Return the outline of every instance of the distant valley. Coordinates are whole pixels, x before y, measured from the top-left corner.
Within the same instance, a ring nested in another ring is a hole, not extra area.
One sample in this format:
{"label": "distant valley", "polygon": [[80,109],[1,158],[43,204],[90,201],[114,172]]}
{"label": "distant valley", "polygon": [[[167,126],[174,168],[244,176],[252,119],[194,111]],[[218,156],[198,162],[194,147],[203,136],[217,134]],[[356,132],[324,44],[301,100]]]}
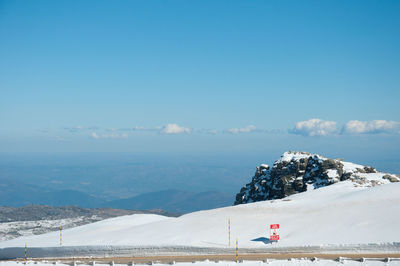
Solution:
{"label": "distant valley", "polygon": [[234,195],[216,191],[208,191],[199,193],[177,190],[165,190],[141,194],[130,198],[108,201],[88,194],[83,192],[69,189],[67,190],[55,190],[21,183],[10,180],[0,179],[0,205],[7,206],[20,207],[30,205],[71,206],[76,206],[84,208],[110,208],[132,210],[148,210],[161,209],[167,212],[178,213],[184,213],[207,209],[229,206],[233,204],[234,200]]}
{"label": "distant valley", "polygon": [[23,207],[0,207],[0,241],[8,240],[22,236],[42,234],[47,232],[59,230],[61,225],[63,230],[74,227],[99,221],[106,219],[125,215],[140,214],[157,214],[167,216],[177,216],[175,215],[161,210],[147,211],[137,211],[106,208],[96,209],[90,209],[71,206],[56,207],[41,205],[31,205]]}

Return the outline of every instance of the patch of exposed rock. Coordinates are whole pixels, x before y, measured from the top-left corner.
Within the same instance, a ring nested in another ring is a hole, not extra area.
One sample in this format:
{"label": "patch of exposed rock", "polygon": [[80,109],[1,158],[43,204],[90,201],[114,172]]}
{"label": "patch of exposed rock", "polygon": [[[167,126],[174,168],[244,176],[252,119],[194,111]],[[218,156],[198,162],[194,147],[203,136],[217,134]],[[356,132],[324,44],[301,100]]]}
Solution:
{"label": "patch of exposed rock", "polygon": [[399,182],[400,178],[394,175],[382,173],[378,172],[375,168],[346,162],[342,159],[331,159],[315,154],[304,152],[289,152],[284,153],[279,160],[274,163],[272,167],[263,164],[256,168],[256,172],[252,178],[251,182],[245,185],[236,196],[235,205],[240,204],[265,200],[278,199],[282,198],[311,189],[315,189],[333,184],[342,181],[349,180],[353,182],[355,186],[374,186],[392,182]]}

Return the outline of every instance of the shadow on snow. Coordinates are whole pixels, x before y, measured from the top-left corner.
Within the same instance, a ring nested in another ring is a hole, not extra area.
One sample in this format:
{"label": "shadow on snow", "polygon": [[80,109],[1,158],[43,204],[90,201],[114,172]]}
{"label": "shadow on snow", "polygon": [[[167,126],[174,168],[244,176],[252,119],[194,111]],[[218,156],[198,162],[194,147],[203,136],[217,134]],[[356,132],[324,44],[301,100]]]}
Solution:
{"label": "shadow on snow", "polygon": [[265,237],[260,237],[258,238],[252,239],[251,241],[259,242],[263,242],[265,244],[273,244],[271,243],[276,241],[270,241],[270,239]]}

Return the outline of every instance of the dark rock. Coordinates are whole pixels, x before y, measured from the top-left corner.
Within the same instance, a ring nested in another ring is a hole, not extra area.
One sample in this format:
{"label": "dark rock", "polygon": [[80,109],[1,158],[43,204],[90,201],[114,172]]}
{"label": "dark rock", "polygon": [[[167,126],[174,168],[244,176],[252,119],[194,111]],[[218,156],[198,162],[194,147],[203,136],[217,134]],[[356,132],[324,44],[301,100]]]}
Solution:
{"label": "dark rock", "polygon": [[387,174],[386,174],[381,178],[386,179],[393,183],[394,182],[398,182],[400,181],[397,177]]}
{"label": "dark rock", "polygon": [[378,171],[374,168],[369,166],[365,166],[364,169],[366,173],[375,173]]}
{"label": "dark rock", "polygon": [[352,175],[352,174],[350,171],[349,173],[345,173],[341,175],[340,181],[342,181],[350,179],[350,178]]}
{"label": "dark rock", "polygon": [[[303,152],[286,152],[271,167],[264,165],[256,168],[256,171],[250,183],[246,184],[236,196],[235,205],[240,204],[265,200],[280,199],[298,193],[306,191],[310,185],[315,189],[333,184],[342,181],[349,180],[353,181],[356,185],[364,185],[373,186],[381,184],[383,182],[368,180],[364,177],[357,175],[357,173],[377,173],[376,169],[372,167],[362,167],[345,172],[343,166],[343,159],[330,159],[314,154]],[[400,181],[396,177],[388,175],[386,179],[390,180],[390,182],[396,182]]]}
{"label": "dark rock", "polygon": [[366,171],[362,168],[356,168],[358,172],[362,173],[366,173]]}

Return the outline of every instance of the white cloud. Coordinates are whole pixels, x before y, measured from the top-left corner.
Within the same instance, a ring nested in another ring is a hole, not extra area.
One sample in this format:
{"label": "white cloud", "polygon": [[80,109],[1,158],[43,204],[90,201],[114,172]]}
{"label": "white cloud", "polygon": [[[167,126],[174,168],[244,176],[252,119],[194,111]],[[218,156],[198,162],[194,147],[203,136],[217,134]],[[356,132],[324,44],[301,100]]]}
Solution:
{"label": "white cloud", "polygon": [[106,134],[102,134],[100,135],[95,132],[92,132],[91,135],[92,138],[97,139],[124,139],[128,137],[129,136],[125,133],[120,134],[116,133]]}
{"label": "white cloud", "polygon": [[189,134],[191,131],[191,129],[186,127],[180,126],[176,124],[167,124],[166,126],[162,128],[160,132],[163,134],[180,134],[185,133]]}
{"label": "white cloud", "polygon": [[365,121],[351,120],[344,126],[342,130],[342,134],[365,134],[392,133],[400,133],[400,122],[393,121],[379,120]]}
{"label": "white cloud", "polygon": [[92,132],[91,134],[92,138],[97,139],[101,138],[100,137],[96,132]]}
{"label": "white cloud", "polygon": [[148,127],[140,126],[136,126],[131,129],[134,131],[158,131],[162,129],[162,127]]}
{"label": "white cloud", "polygon": [[324,136],[334,134],[338,133],[337,132],[337,123],[333,121],[327,121],[319,119],[309,119],[311,120],[297,122],[295,126],[292,130],[289,130],[289,133],[307,136]]}
{"label": "white cloud", "polygon": [[248,126],[247,126],[243,128],[233,128],[227,129],[223,132],[234,134],[245,133],[249,133],[257,129],[256,128],[254,125],[250,125]]}

